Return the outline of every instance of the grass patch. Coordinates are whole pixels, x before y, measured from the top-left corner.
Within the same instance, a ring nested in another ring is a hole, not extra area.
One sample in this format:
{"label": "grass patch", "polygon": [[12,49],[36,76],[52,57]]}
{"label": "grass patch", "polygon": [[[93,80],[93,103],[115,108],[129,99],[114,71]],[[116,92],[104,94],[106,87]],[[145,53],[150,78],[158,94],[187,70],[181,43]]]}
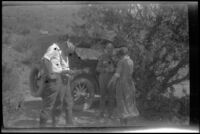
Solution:
{"label": "grass patch", "polygon": [[3,117],[4,125],[6,125],[11,119],[12,115],[17,113],[19,110],[19,105],[23,100],[23,93],[19,91],[19,77],[17,73],[13,68],[8,66],[7,64],[3,64],[2,67],[3,79],[2,82],[2,91],[3,111]]}
{"label": "grass patch", "polygon": [[23,53],[30,49],[31,49],[32,45],[32,41],[31,37],[27,37],[23,36],[21,39],[17,40],[15,46],[13,48],[17,51],[21,53]]}

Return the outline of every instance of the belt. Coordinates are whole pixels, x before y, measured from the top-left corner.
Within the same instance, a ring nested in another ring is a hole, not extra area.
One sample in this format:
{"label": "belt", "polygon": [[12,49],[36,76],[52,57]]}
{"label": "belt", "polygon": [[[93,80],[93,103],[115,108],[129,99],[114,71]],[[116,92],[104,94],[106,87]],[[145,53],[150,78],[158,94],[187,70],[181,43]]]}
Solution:
{"label": "belt", "polygon": [[48,78],[44,81],[47,83],[52,82],[56,82],[58,80],[56,79],[52,79]]}
{"label": "belt", "polygon": [[103,74],[114,74],[114,72],[100,72]]}
{"label": "belt", "polygon": [[50,76],[46,75],[45,81],[48,82],[56,82],[57,80],[57,78],[51,78]]}

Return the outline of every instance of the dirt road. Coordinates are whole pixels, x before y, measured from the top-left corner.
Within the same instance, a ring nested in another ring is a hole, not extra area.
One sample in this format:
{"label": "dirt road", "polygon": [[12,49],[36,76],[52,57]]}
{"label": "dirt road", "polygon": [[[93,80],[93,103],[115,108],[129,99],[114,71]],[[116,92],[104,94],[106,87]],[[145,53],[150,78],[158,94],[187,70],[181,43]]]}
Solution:
{"label": "dirt road", "polygon": [[[120,125],[118,120],[117,119],[113,120],[104,119],[104,120],[97,118],[97,114],[99,110],[98,107],[92,107],[87,111],[83,111],[79,109],[78,108],[74,109],[74,119],[75,125],[73,126],[66,126],[65,123],[64,119],[64,115],[61,115],[61,116],[57,125],[57,127],[119,127]],[[21,114],[16,117],[11,121],[7,127],[16,128],[38,128],[39,126],[39,112],[41,108],[41,99],[39,98],[28,97],[25,102],[23,106],[23,108]],[[170,123],[165,121],[150,121],[146,120],[141,117],[137,117],[136,119],[132,120],[129,121],[128,126],[169,126],[173,125],[172,126],[174,125]],[[48,126],[51,127],[51,120],[48,121]]]}

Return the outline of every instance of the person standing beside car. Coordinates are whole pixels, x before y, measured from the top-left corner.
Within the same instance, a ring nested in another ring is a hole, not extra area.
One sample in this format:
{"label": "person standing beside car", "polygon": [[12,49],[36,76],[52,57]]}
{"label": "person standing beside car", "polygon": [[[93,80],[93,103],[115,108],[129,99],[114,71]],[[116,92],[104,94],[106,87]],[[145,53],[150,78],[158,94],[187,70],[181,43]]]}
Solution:
{"label": "person standing beside car", "polygon": [[104,54],[103,55],[99,57],[97,66],[96,69],[98,73],[99,71],[99,78],[100,92],[101,96],[100,103],[100,112],[99,117],[103,117],[104,118],[107,111],[109,117],[111,117],[115,100],[115,95],[114,88],[112,86],[108,87],[108,83],[112,76],[115,70],[113,58],[112,60],[113,52],[114,46],[110,43],[105,47],[104,52]]}
{"label": "person standing beside car", "polygon": [[[44,67],[43,70],[43,76],[42,74],[43,79],[40,90],[38,90],[38,96],[42,96],[42,109],[40,113],[40,126],[42,127],[46,126],[46,123],[49,117],[53,118],[52,119],[52,125],[55,126],[56,124],[56,119],[61,113],[63,109],[65,113],[65,118],[66,124],[73,125],[72,113],[73,101],[70,88],[70,79],[73,75],[85,72],[89,72],[88,71],[87,69],[83,70],[70,70],[69,65],[68,56],[65,56],[58,45],[59,44],[53,43],[47,50],[43,57],[42,58],[42,62]],[[66,85],[64,84],[63,77],[64,75],[67,76],[67,81]]]}
{"label": "person standing beside car", "polygon": [[133,61],[128,54],[128,49],[125,47],[123,47],[118,53],[119,57],[120,56],[116,70],[114,74],[109,82],[108,86],[113,85],[115,85],[116,89],[116,97],[117,105],[116,109],[117,113],[117,117],[120,119],[120,123],[123,125],[127,125],[128,121],[128,119],[133,118],[139,116],[139,112],[136,105],[136,90],[134,82],[132,77],[134,65]]}

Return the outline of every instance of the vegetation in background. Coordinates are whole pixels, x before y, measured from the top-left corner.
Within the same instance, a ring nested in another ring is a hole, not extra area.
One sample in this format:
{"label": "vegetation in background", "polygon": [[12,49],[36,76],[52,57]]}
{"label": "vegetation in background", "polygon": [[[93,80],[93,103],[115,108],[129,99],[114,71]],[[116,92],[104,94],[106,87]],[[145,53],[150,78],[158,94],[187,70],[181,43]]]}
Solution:
{"label": "vegetation in background", "polygon": [[183,115],[179,112],[188,113],[183,116],[189,116],[188,109],[189,104],[182,101],[188,97],[187,96],[183,99],[173,99],[173,96],[169,97],[164,96],[163,94],[174,92],[174,85],[179,84],[184,81],[189,80],[189,47],[188,24],[188,15],[187,6],[183,5],[151,4],[125,4],[113,5],[109,4],[105,5],[91,4],[84,7],[78,12],[77,16],[81,18],[84,22],[83,24],[79,24],[73,23],[72,28],[75,35],[87,37],[105,38],[111,40],[116,47],[127,46],[131,52],[131,56],[134,61],[135,65],[133,77],[135,82],[138,93],[138,106],[142,115],[152,117],[153,113],[158,116],[163,113],[165,118],[169,117],[171,115]]}

